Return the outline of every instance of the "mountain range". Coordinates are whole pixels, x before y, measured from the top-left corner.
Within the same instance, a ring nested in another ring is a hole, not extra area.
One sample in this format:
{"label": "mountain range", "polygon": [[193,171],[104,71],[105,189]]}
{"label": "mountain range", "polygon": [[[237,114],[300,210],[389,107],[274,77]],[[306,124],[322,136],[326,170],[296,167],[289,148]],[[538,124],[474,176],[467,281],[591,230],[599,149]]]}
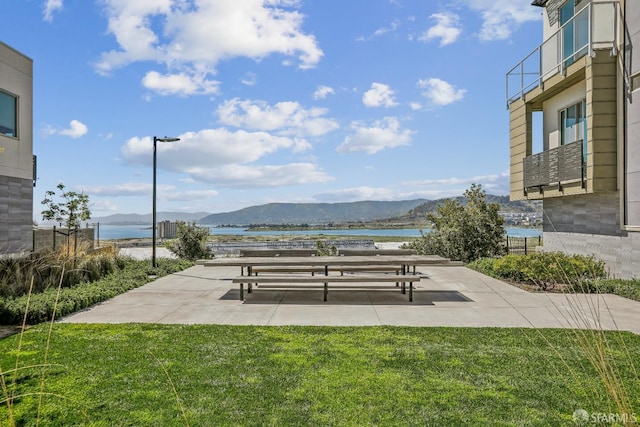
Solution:
{"label": "mountain range", "polygon": [[[228,225],[250,225],[267,224],[271,225],[294,224],[318,224],[393,220],[410,221],[424,217],[427,212],[434,211],[443,200],[414,199],[403,201],[366,201],[342,203],[273,203],[249,207],[230,212],[213,214],[204,212],[189,213],[179,212],[157,212],[157,221],[177,221],[194,222],[213,226]],[[511,202],[508,196],[500,196],[486,195],[487,203],[499,203],[501,212],[540,212],[542,207],[539,203],[523,201]],[[152,214],[115,214],[103,217],[95,218],[91,221],[109,225],[152,224]],[[464,197],[455,198],[462,204],[466,203]]]}

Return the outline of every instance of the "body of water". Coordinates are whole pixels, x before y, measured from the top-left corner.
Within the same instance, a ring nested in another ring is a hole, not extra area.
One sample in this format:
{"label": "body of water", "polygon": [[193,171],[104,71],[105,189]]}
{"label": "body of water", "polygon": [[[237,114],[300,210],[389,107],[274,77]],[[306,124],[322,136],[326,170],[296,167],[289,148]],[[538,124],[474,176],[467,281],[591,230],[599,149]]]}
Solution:
{"label": "body of water", "polygon": [[[216,235],[277,236],[289,236],[293,237],[309,235],[318,236],[379,236],[420,237],[420,229],[353,229],[339,230],[335,229],[323,230],[296,230],[274,231],[250,231],[245,228],[239,227],[223,227],[225,228],[212,227],[209,234]],[[145,238],[152,238],[152,230],[150,226],[144,225],[105,225],[99,225],[99,239],[108,239]],[[542,231],[537,229],[519,228],[506,228],[507,235],[511,237],[537,237],[542,235]],[[424,229],[425,233],[430,229]]]}

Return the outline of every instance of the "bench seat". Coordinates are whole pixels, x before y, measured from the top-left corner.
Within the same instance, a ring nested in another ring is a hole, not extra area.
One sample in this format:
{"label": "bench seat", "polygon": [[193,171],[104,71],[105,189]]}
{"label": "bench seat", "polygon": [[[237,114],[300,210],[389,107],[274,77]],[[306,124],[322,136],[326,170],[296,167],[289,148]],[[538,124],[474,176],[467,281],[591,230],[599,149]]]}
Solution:
{"label": "bench seat", "polygon": [[311,266],[296,266],[278,267],[264,266],[262,267],[252,267],[251,270],[252,275],[256,276],[260,273],[310,273],[313,275],[316,273],[325,273],[325,268],[321,266],[317,267]]}
{"label": "bench seat", "polygon": [[420,276],[416,275],[391,275],[379,274],[377,275],[353,275],[327,276],[323,275],[313,276],[291,275],[242,276],[234,277],[231,282],[240,285],[240,300],[244,300],[244,284],[247,283],[247,292],[252,293],[252,284],[275,283],[285,286],[289,284],[324,283],[324,301],[327,301],[328,289],[328,283],[389,283],[402,282],[402,293],[405,293],[405,283],[409,283],[409,301],[413,301],[413,282],[420,282]]}

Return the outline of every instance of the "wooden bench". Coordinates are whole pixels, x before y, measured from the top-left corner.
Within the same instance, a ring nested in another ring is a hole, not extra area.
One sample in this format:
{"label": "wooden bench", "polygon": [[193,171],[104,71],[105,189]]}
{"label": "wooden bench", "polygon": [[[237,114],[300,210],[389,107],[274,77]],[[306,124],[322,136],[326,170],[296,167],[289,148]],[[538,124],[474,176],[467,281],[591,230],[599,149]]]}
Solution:
{"label": "wooden bench", "polygon": [[[317,249],[244,249],[240,251],[240,257],[300,257],[317,256]],[[278,273],[310,272],[312,275],[316,272],[322,272],[325,270],[311,267],[248,267],[248,275],[257,274],[261,272],[269,273],[273,272]],[[245,269],[241,268],[241,273],[243,273]]]}
{"label": "wooden bench", "polygon": [[244,300],[244,284],[247,283],[247,293],[252,293],[252,284],[281,284],[286,287],[289,284],[301,284],[324,283],[324,301],[327,301],[328,289],[328,283],[377,283],[402,282],[402,286],[401,293],[406,293],[405,284],[409,282],[409,301],[413,302],[413,282],[420,282],[420,276],[414,275],[370,275],[324,276],[279,275],[267,276],[239,276],[232,279],[233,283],[240,284],[240,300]]}
{"label": "wooden bench", "polygon": [[387,255],[385,256],[394,255],[416,255],[417,251],[414,249],[343,249],[338,251],[338,255],[343,256],[366,256]]}
{"label": "wooden bench", "polygon": [[317,249],[244,249],[240,251],[240,257],[290,257],[313,256],[317,255]]}

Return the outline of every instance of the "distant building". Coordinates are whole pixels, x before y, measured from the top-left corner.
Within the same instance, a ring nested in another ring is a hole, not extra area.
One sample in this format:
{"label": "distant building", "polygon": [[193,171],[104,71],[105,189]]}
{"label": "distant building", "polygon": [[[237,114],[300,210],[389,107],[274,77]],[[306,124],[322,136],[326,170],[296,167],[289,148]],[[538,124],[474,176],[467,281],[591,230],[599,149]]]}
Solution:
{"label": "distant building", "polygon": [[158,237],[161,239],[174,239],[177,235],[177,223],[169,221],[162,221],[158,223]]}
{"label": "distant building", "polygon": [[536,0],[531,4],[542,8],[544,42],[533,52],[522,52],[524,59],[507,73],[507,103],[510,114],[510,200],[543,200],[544,249],[579,254],[593,254],[604,260],[613,275],[624,278],[640,277],[640,51],[633,48],[640,45],[640,0]]}
{"label": "distant building", "polygon": [[35,184],[35,159],[33,155],[33,61],[0,41],[0,255],[15,254],[30,252],[33,248],[33,188]]}

